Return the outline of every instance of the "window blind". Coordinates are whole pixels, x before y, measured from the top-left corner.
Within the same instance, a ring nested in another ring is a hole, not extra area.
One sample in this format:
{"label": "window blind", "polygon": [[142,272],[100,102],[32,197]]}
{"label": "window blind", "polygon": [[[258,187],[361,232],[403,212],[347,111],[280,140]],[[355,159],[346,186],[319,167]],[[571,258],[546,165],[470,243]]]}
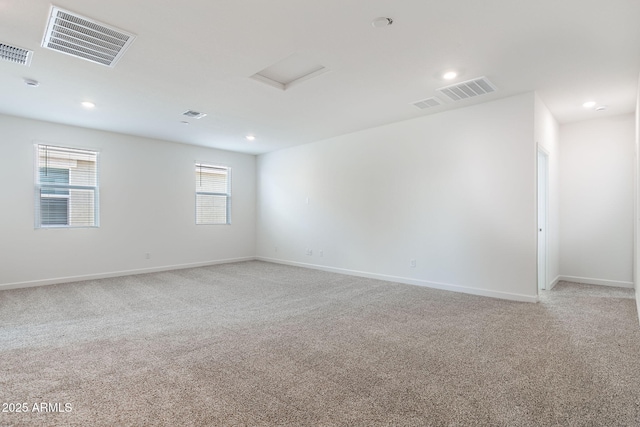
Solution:
{"label": "window blind", "polygon": [[36,149],[35,224],[36,228],[54,227],[91,227],[98,226],[99,211],[98,196],[98,153],[94,151],[60,147],[38,144]]}
{"label": "window blind", "polygon": [[221,166],[208,165],[200,163],[196,163],[195,167],[196,189],[196,224],[230,224],[230,168]]}

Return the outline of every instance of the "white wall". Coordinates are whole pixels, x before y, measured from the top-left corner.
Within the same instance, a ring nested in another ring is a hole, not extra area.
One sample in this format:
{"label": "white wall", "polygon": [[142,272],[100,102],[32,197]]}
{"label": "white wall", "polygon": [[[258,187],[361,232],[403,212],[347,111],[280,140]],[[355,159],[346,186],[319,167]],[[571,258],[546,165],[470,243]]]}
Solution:
{"label": "white wall", "polygon": [[560,168],[559,164],[560,148],[558,123],[541,99],[536,94],[535,101],[535,141],[548,155],[548,214],[547,219],[548,223],[547,258],[547,275],[546,279],[547,289],[552,289],[560,278],[560,225],[559,174]]}
{"label": "white wall", "polygon": [[[0,288],[53,283],[71,278],[98,277],[127,272],[134,272],[236,259],[253,258],[255,254],[255,156],[98,131],[0,115],[0,128],[2,132],[2,155],[0,159],[0,180],[3,184],[3,200],[0,219]],[[93,229],[34,229],[34,142],[44,142],[56,145],[100,150],[100,209],[101,227]],[[232,167],[232,225],[198,226],[194,224],[195,187],[194,166],[195,160]],[[145,259],[145,253],[151,253],[151,259]]]}
{"label": "white wall", "polygon": [[[393,124],[258,156],[258,214],[257,254],[265,259],[486,295],[531,301],[537,298],[536,269],[536,148],[534,138],[534,93],[518,96]],[[416,268],[410,268],[410,259],[416,259]],[[313,250],[312,255],[304,255],[307,248]]]}
{"label": "white wall", "polygon": [[634,114],[623,115],[579,122],[560,126],[560,230],[560,271],[563,279],[589,283],[631,287],[633,283],[634,189]]}
{"label": "white wall", "polygon": [[639,77],[635,117],[636,129],[636,138],[635,142],[636,150],[636,172],[636,199],[635,222],[635,239],[634,274],[634,278],[636,293],[637,312],[640,320],[640,281],[638,277],[638,268],[640,264],[640,75]]}

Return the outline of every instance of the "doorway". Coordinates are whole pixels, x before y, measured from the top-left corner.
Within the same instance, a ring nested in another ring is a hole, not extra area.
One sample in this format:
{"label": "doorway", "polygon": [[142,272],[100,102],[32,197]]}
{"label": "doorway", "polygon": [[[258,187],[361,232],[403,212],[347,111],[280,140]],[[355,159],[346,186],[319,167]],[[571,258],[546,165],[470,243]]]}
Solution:
{"label": "doorway", "polygon": [[548,280],[547,277],[547,255],[548,225],[548,155],[541,147],[538,147],[537,156],[537,251],[537,266],[538,290],[543,290],[547,289]]}

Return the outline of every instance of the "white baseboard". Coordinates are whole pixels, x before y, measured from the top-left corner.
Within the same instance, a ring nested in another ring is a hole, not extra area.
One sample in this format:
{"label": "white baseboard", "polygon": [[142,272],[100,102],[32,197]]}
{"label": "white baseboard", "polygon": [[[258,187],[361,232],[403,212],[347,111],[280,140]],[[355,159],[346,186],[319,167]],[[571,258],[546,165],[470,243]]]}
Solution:
{"label": "white baseboard", "polygon": [[552,290],[558,283],[561,279],[561,276],[557,276],[551,283],[549,287],[549,290]]}
{"label": "white baseboard", "polygon": [[534,303],[538,302],[538,296],[533,296],[509,293],[462,286],[401,277],[353,270],[312,264],[297,262],[265,257],[256,257],[257,260],[287,265],[302,267],[343,274],[380,280],[426,287],[443,290],[495,298],[521,302],[529,302]]}
{"label": "white baseboard", "polygon": [[620,281],[600,279],[561,275],[557,280],[588,284],[606,286],[628,288],[634,288],[634,283],[632,282]]}
{"label": "white baseboard", "polygon": [[203,262],[191,263],[129,270],[113,272],[74,276],[56,278],[12,283],[4,284],[0,285],[0,290],[4,290],[33,287],[73,282],[92,280],[133,275],[159,272],[208,266],[213,265],[255,260],[255,257],[244,257],[240,258],[226,259]]}

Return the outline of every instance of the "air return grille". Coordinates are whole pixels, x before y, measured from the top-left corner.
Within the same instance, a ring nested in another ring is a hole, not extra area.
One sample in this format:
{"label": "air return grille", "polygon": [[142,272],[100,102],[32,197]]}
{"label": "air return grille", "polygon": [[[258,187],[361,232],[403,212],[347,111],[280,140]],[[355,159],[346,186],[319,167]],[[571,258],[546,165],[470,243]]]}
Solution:
{"label": "air return grille", "polygon": [[438,98],[434,97],[433,97],[431,98],[430,98],[415,102],[411,105],[413,105],[420,109],[426,109],[442,105],[442,103]]}
{"label": "air return grille", "polygon": [[188,110],[184,112],[181,114],[187,117],[196,119],[200,119],[206,116],[208,114],[199,112],[192,110]]}
{"label": "air return grille", "polygon": [[43,47],[103,65],[113,67],[136,37],[131,34],[110,26],[52,6],[51,14],[42,44]]}
{"label": "air return grille", "polygon": [[33,52],[28,50],[13,46],[2,43],[0,43],[0,59],[19,64],[23,65],[30,66],[32,56]]}
{"label": "air return grille", "polygon": [[494,92],[498,89],[485,77],[481,77],[479,78],[460,83],[437,89],[441,94],[454,101],[458,101]]}

